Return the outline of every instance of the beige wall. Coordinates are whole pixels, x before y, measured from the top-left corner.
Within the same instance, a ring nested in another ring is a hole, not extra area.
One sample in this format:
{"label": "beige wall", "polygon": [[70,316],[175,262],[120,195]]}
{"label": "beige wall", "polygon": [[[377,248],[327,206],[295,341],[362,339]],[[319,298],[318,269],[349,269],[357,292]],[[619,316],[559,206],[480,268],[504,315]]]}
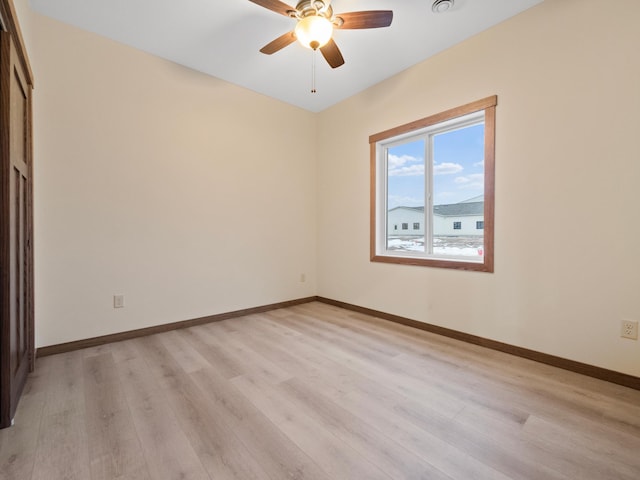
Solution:
{"label": "beige wall", "polygon": [[[41,346],[316,294],[635,375],[640,375],[640,342],[619,339],[620,318],[640,319],[637,188],[640,178],[637,140],[640,129],[640,58],[639,1],[624,0],[608,12],[595,0],[550,0],[316,116],[34,14],[19,0],[18,7],[36,77],[36,290],[37,344]],[[369,263],[369,134],[497,93],[496,272],[487,274]],[[126,309],[113,310],[111,295],[126,294]],[[304,271],[308,282],[298,282]]]}
{"label": "beige wall", "polygon": [[[36,14],[22,8],[21,13],[28,16],[30,55],[36,77],[35,114],[36,344],[42,346],[315,295],[315,115]],[[112,308],[113,294],[125,294],[126,308]],[[306,273],[306,283],[300,282],[300,273]]]}
{"label": "beige wall", "polygon": [[[638,211],[640,107],[640,28],[640,2],[629,0],[617,3],[615,9],[603,9],[597,0],[548,1],[380,84],[320,114],[318,145],[318,294],[324,296],[630,374],[640,375],[640,343],[619,338],[621,318],[640,320],[640,215]],[[494,94],[498,94],[496,162],[496,261],[494,274],[369,263],[369,176],[368,135]]]}

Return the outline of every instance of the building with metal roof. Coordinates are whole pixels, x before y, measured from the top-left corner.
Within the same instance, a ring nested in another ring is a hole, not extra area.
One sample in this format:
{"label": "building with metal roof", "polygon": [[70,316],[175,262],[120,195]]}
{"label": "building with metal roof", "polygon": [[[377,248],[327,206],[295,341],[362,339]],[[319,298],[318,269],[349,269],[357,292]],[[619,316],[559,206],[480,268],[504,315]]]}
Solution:
{"label": "building with metal roof", "polygon": [[[434,236],[482,236],[484,229],[484,202],[481,196],[457,203],[434,205],[433,226]],[[424,225],[425,219],[424,206],[398,206],[389,210],[387,217],[387,231],[389,237],[423,237],[425,230]],[[472,201],[479,199],[481,201]]]}

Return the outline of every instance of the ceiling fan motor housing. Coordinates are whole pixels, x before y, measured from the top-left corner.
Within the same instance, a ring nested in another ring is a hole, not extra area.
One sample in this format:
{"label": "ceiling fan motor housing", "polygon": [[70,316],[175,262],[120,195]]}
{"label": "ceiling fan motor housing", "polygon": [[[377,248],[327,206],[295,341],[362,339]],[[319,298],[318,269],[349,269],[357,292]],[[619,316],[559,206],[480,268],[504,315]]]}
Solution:
{"label": "ceiling fan motor housing", "polygon": [[330,0],[301,0],[296,6],[296,11],[289,11],[289,15],[295,18],[301,19],[311,15],[316,16],[321,16],[329,20],[331,20],[333,16],[333,10],[330,4]]}

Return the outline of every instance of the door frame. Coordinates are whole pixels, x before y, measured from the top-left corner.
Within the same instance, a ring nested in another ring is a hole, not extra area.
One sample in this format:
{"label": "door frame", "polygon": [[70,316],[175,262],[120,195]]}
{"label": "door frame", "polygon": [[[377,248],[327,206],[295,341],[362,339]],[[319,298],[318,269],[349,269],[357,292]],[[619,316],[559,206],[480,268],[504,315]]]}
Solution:
{"label": "door frame", "polygon": [[27,82],[33,89],[34,86],[34,77],[27,54],[27,52],[18,20],[17,14],[12,0],[0,0],[0,29],[9,32],[14,38],[16,48],[21,64],[25,71]]}
{"label": "door frame", "polygon": [[[25,273],[26,277],[26,298],[25,313],[27,318],[26,335],[28,354],[28,370],[33,371],[35,367],[34,317],[33,218],[33,146],[32,123],[32,101],[33,75],[27,55],[16,12],[12,0],[0,0],[0,29],[10,35],[28,88],[26,111],[27,119],[26,136],[26,153],[28,161],[27,202],[26,200],[27,244]],[[4,346],[10,343],[9,280],[10,236],[14,233],[10,229],[9,213],[10,203],[6,171],[0,173],[2,184],[2,194],[0,198],[0,257],[2,261],[2,269],[0,275],[0,343]],[[7,348],[2,348],[0,355],[0,428],[10,426],[18,401],[20,392],[14,392],[11,383],[13,377],[10,366],[10,353]],[[0,132],[0,165],[3,170],[11,166],[9,139],[9,129]],[[9,124],[10,115],[8,102],[0,99],[0,115],[5,125]],[[2,97],[8,97],[10,93],[6,79],[0,79]],[[4,72],[6,62],[11,62],[11,53],[6,60],[3,53],[0,61]]]}

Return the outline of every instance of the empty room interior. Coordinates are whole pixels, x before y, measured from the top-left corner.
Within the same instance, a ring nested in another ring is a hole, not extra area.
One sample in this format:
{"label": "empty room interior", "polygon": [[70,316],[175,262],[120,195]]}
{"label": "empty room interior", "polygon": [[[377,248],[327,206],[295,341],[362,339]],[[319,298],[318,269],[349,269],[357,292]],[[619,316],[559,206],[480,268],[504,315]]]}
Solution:
{"label": "empty room interior", "polygon": [[[584,0],[347,0],[286,2],[267,0],[203,1],[1,0],[2,200],[2,421],[0,432],[0,479],[239,479],[490,479],[640,479],[640,222],[638,192],[640,181],[640,2]],[[332,38],[305,48],[299,26],[313,15],[332,25]]]}

